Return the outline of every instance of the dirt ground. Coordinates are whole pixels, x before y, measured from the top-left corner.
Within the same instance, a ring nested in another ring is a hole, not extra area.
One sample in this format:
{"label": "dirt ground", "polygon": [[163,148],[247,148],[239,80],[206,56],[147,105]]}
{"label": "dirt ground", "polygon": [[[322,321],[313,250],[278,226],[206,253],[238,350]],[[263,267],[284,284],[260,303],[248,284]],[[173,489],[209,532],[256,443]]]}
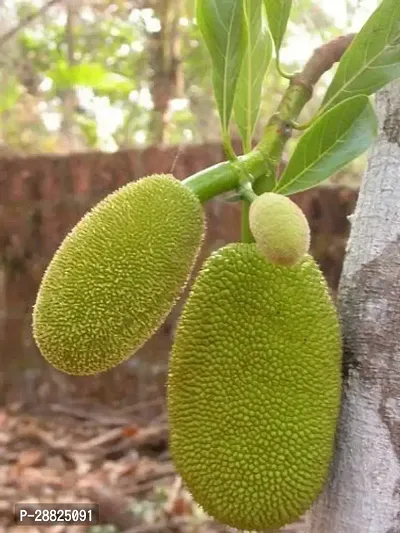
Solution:
{"label": "dirt ground", "polygon": [[[0,531],[12,533],[34,533],[42,531],[48,533],[156,533],[160,532],[183,533],[214,533],[231,531],[210,520],[190,498],[175,471],[168,450],[168,428],[164,400],[160,398],[151,402],[117,409],[92,403],[51,404],[36,410],[16,403],[0,410]],[[22,527],[16,524],[13,507],[17,503],[79,503],[98,502],[100,511],[100,524],[96,526],[71,526],[57,525],[42,527],[26,526]]]}

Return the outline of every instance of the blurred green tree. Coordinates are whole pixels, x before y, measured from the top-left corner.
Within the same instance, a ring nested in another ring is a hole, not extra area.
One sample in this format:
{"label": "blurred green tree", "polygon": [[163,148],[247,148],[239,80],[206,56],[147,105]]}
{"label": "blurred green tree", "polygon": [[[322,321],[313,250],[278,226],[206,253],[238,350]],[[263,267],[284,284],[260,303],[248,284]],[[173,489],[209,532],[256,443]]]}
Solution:
{"label": "blurred green tree", "polygon": [[[212,88],[209,56],[200,40],[192,0],[83,0],[49,0],[6,0],[0,9],[0,143],[1,153],[18,154],[45,152],[67,152],[92,149],[111,150],[155,143],[177,144],[189,142],[200,143],[218,141],[220,128]],[[294,5],[290,24],[282,48],[282,63],[287,72],[299,69],[315,47],[339,34],[348,32],[361,8],[362,0],[343,0],[344,18],[340,21],[325,10],[328,4],[310,0],[298,0]],[[269,95],[263,94],[261,117],[270,116],[287,82],[271,64],[266,81]],[[303,111],[301,119],[305,122],[314,114],[330,73],[321,80],[321,89]],[[357,23],[360,28],[374,6],[361,12]],[[264,124],[261,119],[257,125],[256,136],[261,134]],[[297,140],[295,135],[287,147],[290,154]],[[357,160],[352,167],[361,165]]]}

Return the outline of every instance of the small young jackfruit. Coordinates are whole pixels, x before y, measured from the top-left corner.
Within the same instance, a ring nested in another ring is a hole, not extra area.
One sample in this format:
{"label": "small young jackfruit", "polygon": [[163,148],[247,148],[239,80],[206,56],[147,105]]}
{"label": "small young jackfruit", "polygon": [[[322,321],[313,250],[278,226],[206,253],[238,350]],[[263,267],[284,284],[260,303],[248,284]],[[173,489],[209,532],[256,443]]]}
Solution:
{"label": "small young jackfruit", "polygon": [[269,192],[262,194],[251,203],[249,214],[249,225],[257,245],[267,260],[274,264],[285,266],[293,266],[308,252],[310,244],[310,230],[307,219],[301,209],[289,198],[279,194]]}
{"label": "small young jackfruit", "polygon": [[171,453],[176,468],[194,499],[207,513],[228,526],[243,530],[274,530],[298,519],[311,505],[323,486],[332,453],[341,392],[341,338],[338,318],[325,281],[317,265],[308,254],[293,268],[281,267],[267,263],[255,244],[236,243],[228,245],[211,255],[204,264],[193,286],[178,324],[169,369],[167,393]]}
{"label": "small young jackfruit", "polygon": [[170,175],[153,175],[128,184],[109,195],[84,216],[66,237],[52,259],[42,279],[33,312],[33,335],[44,358],[57,369],[73,375],[89,375],[112,368],[133,354],[160,326],[178,298],[190,275],[202,242],[204,230],[204,217],[202,207],[196,196],[179,181]]}

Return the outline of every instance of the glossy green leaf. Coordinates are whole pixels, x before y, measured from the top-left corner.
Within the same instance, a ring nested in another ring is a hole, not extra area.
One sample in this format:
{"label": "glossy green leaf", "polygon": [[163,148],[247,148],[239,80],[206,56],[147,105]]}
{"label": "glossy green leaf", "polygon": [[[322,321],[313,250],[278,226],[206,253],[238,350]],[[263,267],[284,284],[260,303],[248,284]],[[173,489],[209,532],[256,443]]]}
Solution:
{"label": "glossy green leaf", "polygon": [[286,31],[292,5],[292,0],[264,0],[269,26],[274,43],[277,57],[279,57],[279,51],[281,47],[282,41]]}
{"label": "glossy green leaf", "polygon": [[322,113],[349,97],[361,94],[371,95],[387,84],[400,76],[400,0],[384,0],[370,17],[353,41],[342,57],[334,77],[326,92],[322,105]]}
{"label": "glossy green leaf", "polygon": [[246,23],[247,47],[242,66],[237,86],[234,104],[234,109],[235,117],[243,143],[245,152],[250,151],[252,137],[259,113],[260,107],[262,86],[272,55],[272,40],[264,17],[262,0],[244,0],[244,11]]}
{"label": "glossy green leaf", "polygon": [[211,57],[212,63],[214,92],[221,121],[223,133],[227,132],[231,116],[237,83],[246,49],[246,39],[243,0],[197,0],[196,11],[196,17],[198,25]]}
{"label": "glossy green leaf", "polygon": [[374,110],[367,96],[359,95],[344,101],[328,111],[315,122],[304,134],[300,139],[284,172],[273,191],[287,195],[306,190],[313,187],[322,182],[367,150],[377,134],[377,122]]}

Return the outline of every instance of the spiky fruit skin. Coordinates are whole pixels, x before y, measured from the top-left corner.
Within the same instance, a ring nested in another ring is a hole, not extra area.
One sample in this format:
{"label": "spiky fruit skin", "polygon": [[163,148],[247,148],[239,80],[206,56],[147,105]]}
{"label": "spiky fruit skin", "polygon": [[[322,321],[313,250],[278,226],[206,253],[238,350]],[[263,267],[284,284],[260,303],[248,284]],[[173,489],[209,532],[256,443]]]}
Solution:
{"label": "spiky fruit skin", "polygon": [[267,260],[274,264],[284,266],[292,266],[300,261],[304,255],[308,252],[310,244],[310,230],[308,222],[302,210],[290,198],[274,193],[264,193],[251,202],[249,213],[249,225],[257,245]]}
{"label": "spiky fruit skin", "polygon": [[44,358],[56,368],[72,375],[89,375],[107,370],[122,362],[140,348],[162,323],[179,296],[189,277],[203,239],[204,219],[202,207],[197,197],[178,180],[169,175],[153,175],[128,184],[109,195],[84,216],[67,236],[55,254],[42,279],[33,313],[33,335]]}
{"label": "spiky fruit skin", "polygon": [[170,449],[176,468],[194,499],[207,513],[226,525],[242,530],[274,530],[299,518],[310,506],[323,486],[332,453],[341,392],[341,333],[336,310],[330,298],[326,283],[314,260],[308,255],[294,268],[279,267],[267,262],[254,244],[237,243],[228,245],[211,255],[204,264],[193,286],[177,327],[168,376],[167,401],[170,430]]}

